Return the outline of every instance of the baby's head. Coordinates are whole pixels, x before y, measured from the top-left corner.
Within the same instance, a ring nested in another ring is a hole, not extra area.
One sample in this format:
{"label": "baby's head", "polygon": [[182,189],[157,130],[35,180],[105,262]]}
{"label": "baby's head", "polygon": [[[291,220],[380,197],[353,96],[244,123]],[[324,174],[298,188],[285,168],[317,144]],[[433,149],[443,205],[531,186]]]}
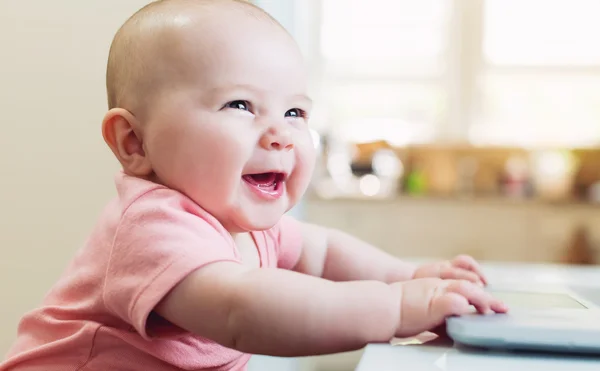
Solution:
{"label": "baby's head", "polygon": [[307,80],[302,56],[293,39],[275,20],[255,6],[239,0],[162,0],[146,6],[125,23],[114,39],[109,58],[107,77],[109,110],[103,122],[103,136],[127,174],[152,180],[184,193],[213,215],[232,233],[269,228],[302,197],[308,185],[314,165],[315,152],[306,121],[312,105],[307,95]]}

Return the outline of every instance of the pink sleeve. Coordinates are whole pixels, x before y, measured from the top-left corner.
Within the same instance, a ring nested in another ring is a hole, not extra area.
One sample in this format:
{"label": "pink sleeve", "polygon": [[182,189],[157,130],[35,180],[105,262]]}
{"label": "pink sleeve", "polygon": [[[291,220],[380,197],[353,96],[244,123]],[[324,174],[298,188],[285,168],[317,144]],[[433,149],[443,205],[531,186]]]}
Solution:
{"label": "pink sleeve", "polygon": [[126,322],[131,324],[144,338],[149,339],[147,321],[154,308],[167,293],[191,272],[210,263],[220,261],[240,261],[236,257],[234,247],[224,234],[218,223],[191,201],[175,191],[164,189],[157,189],[134,201],[123,215],[114,240],[105,280],[104,299],[107,308]]}
{"label": "pink sleeve", "polygon": [[273,229],[277,241],[278,267],[283,269],[292,270],[296,265],[300,257],[302,249],[302,239],[300,222],[290,216],[284,215],[278,224]]}

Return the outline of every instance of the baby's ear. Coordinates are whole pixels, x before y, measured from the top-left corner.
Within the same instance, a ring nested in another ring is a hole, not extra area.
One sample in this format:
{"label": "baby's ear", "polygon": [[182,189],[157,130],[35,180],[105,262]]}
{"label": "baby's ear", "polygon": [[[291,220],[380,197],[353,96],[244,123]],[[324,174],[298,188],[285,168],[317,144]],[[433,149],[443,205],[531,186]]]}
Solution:
{"label": "baby's ear", "polygon": [[152,174],[152,167],[149,159],[146,155],[144,150],[142,137],[139,131],[140,126],[138,121],[135,116],[128,111],[120,108],[112,109],[106,114],[102,123],[102,134],[105,141],[117,158],[126,173],[135,176],[146,177]]}

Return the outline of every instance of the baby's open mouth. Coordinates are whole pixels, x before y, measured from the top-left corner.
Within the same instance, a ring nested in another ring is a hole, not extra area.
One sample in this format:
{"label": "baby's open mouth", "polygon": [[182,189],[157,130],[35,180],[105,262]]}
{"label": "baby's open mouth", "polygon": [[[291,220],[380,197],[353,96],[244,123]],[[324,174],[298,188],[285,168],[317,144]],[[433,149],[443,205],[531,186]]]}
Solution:
{"label": "baby's open mouth", "polygon": [[285,180],[285,174],[276,172],[266,172],[268,173],[249,174],[242,177],[246,182],[255,187],[261,190],[268,192],[274,192],[278,190],[282,185]]}

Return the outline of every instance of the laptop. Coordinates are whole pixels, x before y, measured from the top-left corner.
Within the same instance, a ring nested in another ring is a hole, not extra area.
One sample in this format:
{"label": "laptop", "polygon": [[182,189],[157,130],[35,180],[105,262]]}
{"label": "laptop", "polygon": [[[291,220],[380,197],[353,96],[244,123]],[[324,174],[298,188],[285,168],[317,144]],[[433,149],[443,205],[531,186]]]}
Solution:
{"label": "laptop", "polygon": [[600,306],[569,288],[563,287],[558,288],[538,287],[490,286],[488,291],[506,303],[510,309],[508,313],[483,315],[476,312],[461,316],[449,317],[446,322],[448,335],[455,343],[472,347],[508,350],[539,351],[600,354]]}

